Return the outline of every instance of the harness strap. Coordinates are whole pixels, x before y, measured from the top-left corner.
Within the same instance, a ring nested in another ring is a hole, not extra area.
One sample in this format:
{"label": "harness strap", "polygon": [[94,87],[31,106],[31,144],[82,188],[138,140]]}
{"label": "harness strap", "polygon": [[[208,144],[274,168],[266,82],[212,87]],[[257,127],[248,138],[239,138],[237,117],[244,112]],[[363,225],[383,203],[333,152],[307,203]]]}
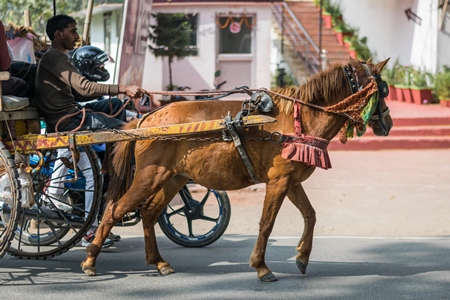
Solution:
{"label": "harness strap", "polygon": [[290,160],[302,162],[309,166],[318,167],[324,169],[328,169],[332,167],[327,148],[329,144],[329,141],[325,139],[302,133],[301,122],[301,108],[299,103],[295,103],[294,108],[294,135],[288,134],[284,135],[283,149],[282,150],[281,157]]}
{"label": "harness strap", "polygon": [[251,178],[254,184],[261,183],[261,182],[257,176],[256,175],[251,161],[245,149],[242,144],[239,136],[235,128],[234,122],[230,120],[232,118],[230,117],[226,117],[225,119],[228,132],[229,132],[237,150],[243,162],[245,167]]}

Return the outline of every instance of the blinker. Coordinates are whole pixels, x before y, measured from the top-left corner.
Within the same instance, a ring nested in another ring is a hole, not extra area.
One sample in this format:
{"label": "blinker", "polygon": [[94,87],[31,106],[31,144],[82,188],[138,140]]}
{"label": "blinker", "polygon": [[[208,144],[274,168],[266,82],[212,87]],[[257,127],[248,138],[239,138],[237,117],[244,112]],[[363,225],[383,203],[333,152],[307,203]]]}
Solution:
{"label": "blinker", "polygon": [[388,85],[385,81],[381,79],[381,75],[380,74],[377,74],[373,75],[374,78],[377,83],[378,93],[379,93],[379,97],[384,98],[386,98],[389,94],[389,90]]}

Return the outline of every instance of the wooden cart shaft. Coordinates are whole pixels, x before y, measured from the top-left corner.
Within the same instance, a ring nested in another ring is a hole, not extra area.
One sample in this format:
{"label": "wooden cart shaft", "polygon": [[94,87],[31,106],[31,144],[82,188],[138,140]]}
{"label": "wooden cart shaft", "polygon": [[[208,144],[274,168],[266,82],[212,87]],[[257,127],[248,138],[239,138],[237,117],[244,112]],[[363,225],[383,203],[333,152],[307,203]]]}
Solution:
{"label": "wooden cart shaft", "polygon": [[[150,139],[158,137],[164,137],[186,135],[190,135],[223,130],[227,128],[224,119],[214,120],[177,124],[127,130],[114,130],[91,132],[90,131],[53,133],[54,134],[30,134],[21,136],[13,141],[2,141],[6,148],[12,153],[16,151],[23,154],[31,153],[45,149],[70,148],[75,146],[79,146],[126,141],[130,141],[140,139]],[[277,122],[274,118],[262,115],[242,117],[242,127],[258,126],[263,124]]]}

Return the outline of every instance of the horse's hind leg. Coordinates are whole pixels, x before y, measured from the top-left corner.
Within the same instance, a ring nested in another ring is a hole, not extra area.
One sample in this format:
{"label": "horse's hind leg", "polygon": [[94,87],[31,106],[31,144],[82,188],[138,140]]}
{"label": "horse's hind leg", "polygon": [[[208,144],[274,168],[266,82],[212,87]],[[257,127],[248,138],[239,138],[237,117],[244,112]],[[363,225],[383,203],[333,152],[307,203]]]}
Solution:
{"label": "horse's hind leg", "polygon": [[159,215],[162,211],[174,197],[187,181],[187,179],[180,176],[177,176],[168,182],[155,196],[148,200],[146,202],[141,208],[142,223],[144,232],[145,247],[146,255],[146,264],[155,264],[155,265],[160,273],[165,276],[175,272],[168,262],[165,261],[160,254],[158,248],[155,233],[154,226]]}
{"label": "horse's hind leg", "polygon": [[265,254],[268,240],[273,228],[275,220],[284,198],[286,195],[286,183],[279,181],[267,184],[262,216],[260,221],[258,238],[250,258],[250,266],[256,269],[258,277],[261,281],[277,281],[276,277],[267,266],[265,262]]}
{"label": "horse's hind leg", "polygon": [[305,274],[309,259],[312,248],[314,228],[316,222],[316,218],[315,211],[310,202],[301,184],[290,188],[287,195],[290,200],[300,211],[303,217],[304,221],[304,229],[303,234],[296,248],[298,253],[296,259],[296,263],[298,268],[302,274]]}
{"label": "horse's hind leg", "polygon": [[130,188],[118,201],[114,202],[109,201],[100,224],[97,231],[94,239],[90,245],[86,248],[87,255],[86,260],[81,263],[82,270],[89,275],[96,275],[96,269],[95,267],[96,259],[100,252],[102,244],[109,235],[112,228],[125,214],[139,206],[140,204],[153,195],[166,183],[170,174],[168,171],[154,172],[148,172],[151,174],[158,174],[160,180],[149,180],[145,172],[140,172],[136,171],[136,176]]}

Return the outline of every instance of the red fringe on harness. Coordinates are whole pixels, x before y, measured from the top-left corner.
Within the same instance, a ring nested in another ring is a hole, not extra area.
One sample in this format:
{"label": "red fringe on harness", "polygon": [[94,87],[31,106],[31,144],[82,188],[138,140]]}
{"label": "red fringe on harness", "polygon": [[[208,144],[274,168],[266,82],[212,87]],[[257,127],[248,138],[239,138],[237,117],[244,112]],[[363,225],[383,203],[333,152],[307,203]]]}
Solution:
{"label": "red fringe on harness", "polygon": [[294,107],[295,129],[295,134],[286,134],[287,140],[282,144],[283,148],[281,154],[282,158],[305,163],[306,165],[318,167],[324,169],[328,169],[332,167],[331,164],[327,149],[329,142],[328,140],[301,133],[300,112],[300,104],[296,102]]}

